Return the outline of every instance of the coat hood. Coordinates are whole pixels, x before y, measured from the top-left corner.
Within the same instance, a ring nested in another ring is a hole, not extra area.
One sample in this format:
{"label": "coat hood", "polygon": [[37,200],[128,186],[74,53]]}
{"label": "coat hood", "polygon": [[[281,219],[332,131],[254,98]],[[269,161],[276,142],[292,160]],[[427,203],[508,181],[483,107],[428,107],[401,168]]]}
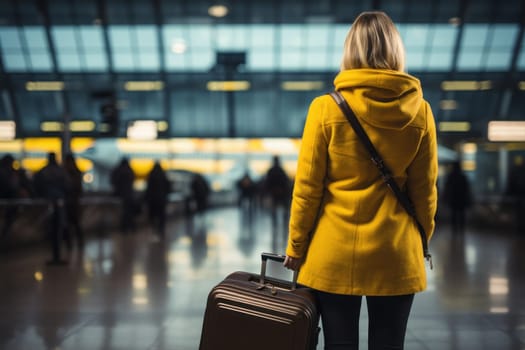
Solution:
{"label": "coat hood", "polygon": [[344,95],[355,114],[363,120],[372,125],[377,127],[391,129],[402,129],[412,122],[420,109],[423,99],[422,89],[418,79],[405,73],[391,70],[375,69],[352,69],[339,72],[334,81],[335,89],[341,91]]}

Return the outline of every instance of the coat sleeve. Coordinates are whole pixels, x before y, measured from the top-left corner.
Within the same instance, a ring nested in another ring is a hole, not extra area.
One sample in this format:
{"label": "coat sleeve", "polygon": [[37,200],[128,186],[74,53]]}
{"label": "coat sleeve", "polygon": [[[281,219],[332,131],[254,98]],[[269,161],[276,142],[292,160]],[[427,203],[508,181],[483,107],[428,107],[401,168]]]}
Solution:
{"label": "coat sleeve", "polygon": [[418,219],[425,229],[429,241],[433,233],[435,224],[434,219],[437,208],[437,184],[438,166],[437,143],[436,128],[432,112],[428,103],[425,103],[425,113],[427,122],[427,126],[424,132],[423,137],[416,155],[408,169],[408,173],[407,188],[409,196],[414,205]]}
{"label": "coat sleeve", "polygon": [[291,207],[289,229],[288,245],[286,250],[286,254],[292,257],[299,258],[304,256],[308,247],[311,232],[314,228],[321,203],[324,189],[324,183],[327,166],[327,142],[322,123],[324,111],[324,104],[321,98],[316,98],[310,106],[306,120],[299,154]]}

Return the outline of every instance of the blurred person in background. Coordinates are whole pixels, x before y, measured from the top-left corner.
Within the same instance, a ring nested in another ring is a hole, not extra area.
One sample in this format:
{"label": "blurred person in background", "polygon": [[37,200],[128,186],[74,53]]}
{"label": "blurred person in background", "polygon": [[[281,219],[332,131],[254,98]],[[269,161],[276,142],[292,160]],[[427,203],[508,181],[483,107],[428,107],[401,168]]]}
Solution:
{"label": "blurred person in background", "polygon": [[121,207],[120,228],[123,233],[129,233],[135,229],[135,215],[137,211],[137,205],[135,201],[134,187],[135,175],[129,163],[128,159],[124,157],[117,166],[112,171],[110,175],[110,180],[113,190],[114,195],[120,199],[121,203]]}
{"label": "blurred person in background", "polygon": [[237,182],[237,187],[239,194],[238,204],[243,214],[247,214],[250,219],[253,213],[254,205],[254,198],[256,190],[256,186],[255,182],[251,178],[248,170],[246,170],[244,174]]}
{"label": "blurred person in background", "polygon": [[271,209],[272,221],[275,227],[278,219],[277,214],[280,207],[283,211],[283,217],[287,219],[288,213],[288,209],[290,201],[291,191],[291,182],[281,164],[279,156],[274,155],[272,159],[272,165],[266,173],[265,182],[265,189],[270,197],[271,199]]}
{"label": "blurred person in background", "polygon": [[166,210],[168,201],[168,197],[171,190],[171,184],[167,177],[165,172],[157,160],[147,177],[147,185],[145,195],[145,197],[148,209],[148,216],[150,223],[158,237],[162,239],[165,235],[166,217]]}
{"label": "blurred person in background", "polygon": [[205,238],[201,236],[207,232],[206,216],[205,214],[209,204],[209,198],[211,190],[207,180],[202,174],[197,173],[193,173],[189,184],[190,190],[190,194],[186,201],[186,209],[187,207],[186,215],[187,231],[192,237],[194,243]]}
{"label": "blurred person in background", "polygon": [[468,207],[470,207],[472,203],[472,197],[470,185],[468,180],[461,168],[461,163],[458,161],[452,164],[452,170],[446,177],[443,192],[443,200],[450,210],[451,220],[451,226],[453,233],[458,234],[464,233],[466,222],[466,214]]}
{"label": "blurred person in background", "polygon": [[69,153],[65,157],[63,165],[67,178],[67,187],[65,200],[66,210],[66,218],[65,237],[69,247],[72,247],[72,236],[75,237],[77,247],[82,250],[84,246],[84,235],[81,224],[81,206],[80,201],[83,194],[82,172],[80,170],[77,165],[73,154]]}
{"label": "blurred person in background", "polygon": [[65,221],[65,199],[67,188],[67,175],[64,169],[57,162],[55,153],[52,152],[47,155],[47,164],[35,174],[33,179],[36,195],[45,199],[49,200],[51,208],[51,215],[48,227],[48,235],[51,243],[52,253],[52,260],[47,263],[54,265],[61,265],[67,263],[61,257],[61,246],[64,235]]}
{"label": "blurred person in background", "polygon": [[525,234],[525,164],[523,156],[517,156],[514,161],[514,163],[510,170],[507,184],[506,195],[511,197],[514,203],[514,218],[516,231],[521,234]]}
{"label": "blurred person in background", "polygon": [[[6,153],[0,160],[0,198],[8,201],[18,198],[20,186],[19,178],[17,174],[17,171],[14,167],[14,159],[12,155]],[[3,208],[3,220],[0,238],[2,239],[7,236],[15,220],[19,208],[15,205],[10,203],[2,204]]]}
{"label": "blurred person in background", "polygon": [[191,183],[191,188],[192,198],[195,203],[195,210],[197,214],[201,214],[205,212],[208,207],[209,196],[211,192],[211,190],[207,181],[204,176],[198,173],[195,173],[192,178]]}

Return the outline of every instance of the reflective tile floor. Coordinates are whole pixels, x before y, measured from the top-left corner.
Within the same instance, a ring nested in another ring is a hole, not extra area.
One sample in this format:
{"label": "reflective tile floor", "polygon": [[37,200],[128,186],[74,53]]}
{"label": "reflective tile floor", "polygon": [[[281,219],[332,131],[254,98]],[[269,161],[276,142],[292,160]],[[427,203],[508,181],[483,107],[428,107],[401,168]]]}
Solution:
{"label": "reflective tile floor", "polygon": [[[89,234],[83,254],[74,250],[66,256],[69,262],[66,266],[46,266],[50,254],[47,245],[38,245],[2,252],[0,256],[0,349],[125,349],[129,350],[162,349],[192,350],[198,347],[206,299],[209,290],[229,273],[238,270],[258,272],[260,268],[260,253],[264,251],[284,252],[284,229],[273,229],[268,213],[258,213],[251,224],[242,218],[237,207],[211,209],[205,216],[194,220],[174,219],[170,222],[166,240],[158,241],[146,227],[128,236],[110,230],[103,234]],[[525,238],[505,231],[470,229],[461,237],[454,237],[443,223],[438,228],[431,246],[434,256],[434,270],[429,271],[429,290],[416,296],[406,340],[406,349],[414,350],[525,349]],[[361,349],[366,349],[366,309],[363,305],[361,328]],[[270,272],[280,276],[278,265]],[[323,349],[322,336],[318,348]]]}

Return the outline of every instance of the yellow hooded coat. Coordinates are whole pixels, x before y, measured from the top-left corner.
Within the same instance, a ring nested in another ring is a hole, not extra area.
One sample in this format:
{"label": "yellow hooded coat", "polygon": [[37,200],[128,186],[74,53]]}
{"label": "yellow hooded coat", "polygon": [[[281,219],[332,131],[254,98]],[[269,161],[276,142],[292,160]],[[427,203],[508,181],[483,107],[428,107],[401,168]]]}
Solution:
{"label": "yellow hooded coat", "polygon": [[[292,257],[305,259],[299,273],[298,283],[323,291],[340,294],[363,295],[400,295],[418,292],[426,289],[426,275],[421,238],[415,224],[382,179],[379,172],[342,112],[328,94],[312,100],[305,125],[295,181],[286,254]],[[434,229],[434,217],[437,205],[437,147],[435,125],[430,106],[423,98],[419,79],[397,71],[373,69],[354,69],[340,72],[334,81],[336,89],[342,93],[401,188],[407,191],[415,207],[418,218],[424,227],[429,241]]]}

